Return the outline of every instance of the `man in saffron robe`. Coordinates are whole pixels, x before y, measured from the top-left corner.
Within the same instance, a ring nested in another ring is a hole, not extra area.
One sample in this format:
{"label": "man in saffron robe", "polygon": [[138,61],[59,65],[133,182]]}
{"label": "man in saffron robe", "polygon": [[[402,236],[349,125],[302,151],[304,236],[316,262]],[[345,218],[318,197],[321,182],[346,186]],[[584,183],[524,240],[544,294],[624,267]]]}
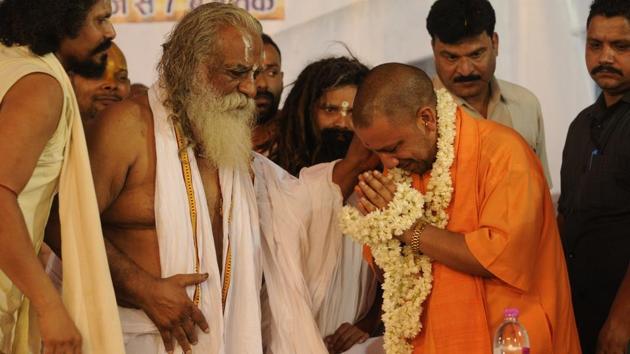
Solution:
{"label": "man in saffron robe", "polygon": [[[450,170],[454,189],[448,210],[449,221],[445,231],[429,225],[420,233],[417,250],[433,258],[433,281],[431,293],[423,305],[421,332],[413,341],[414,353],[490,353],[493,334],[502,321],[504,308],[515,307],[521,311],[519,319],[529,333],[531,351],[535,353],[580,353],[565,264],[548,187],[539,161],[523,139],[513,130],[490,121],[473,119],[459,107],[456,112],[455,158]],[[365,147],[377,153],[386,169],[398,167],[414,174],[415,187],[424,193],[437,153],[437,123],[436,98],[431,81],[422,70],[401,64],[384,64],[372,70],[361,86],[356,98],[353,119],[355,131]],[[359,207],[364,214],[387,206],[396,188],[393,182],[378,172],[364,174],[356,190],[362,194]],[[423,221],[419,220],[398,239],[407,245],[418,236],[419,226]]]}

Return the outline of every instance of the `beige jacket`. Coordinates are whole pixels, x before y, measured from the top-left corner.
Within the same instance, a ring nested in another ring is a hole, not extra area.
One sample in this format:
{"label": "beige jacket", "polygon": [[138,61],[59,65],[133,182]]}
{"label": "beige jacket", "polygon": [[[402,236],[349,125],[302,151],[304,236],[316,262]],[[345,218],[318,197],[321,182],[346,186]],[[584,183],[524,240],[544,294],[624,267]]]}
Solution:
{"label": "beige jacket", "polygon": [[[541,108],[539,101],[532,92],[521,86],[505,81],[493,78],[490,84],[490,99],[488,105],[488,119],[510,127],[517,131],[525,140],[534,151],[539,158],[543,168],[550,189],[552,184],[548,166],[545,141],[544,126]],[[473,107],[460,97],[453,96],[458,105],[462,107],[466,113],[475,118],[484,118]],[[438,76],[434,76],[433,82],[436,89],[445,87]]]}

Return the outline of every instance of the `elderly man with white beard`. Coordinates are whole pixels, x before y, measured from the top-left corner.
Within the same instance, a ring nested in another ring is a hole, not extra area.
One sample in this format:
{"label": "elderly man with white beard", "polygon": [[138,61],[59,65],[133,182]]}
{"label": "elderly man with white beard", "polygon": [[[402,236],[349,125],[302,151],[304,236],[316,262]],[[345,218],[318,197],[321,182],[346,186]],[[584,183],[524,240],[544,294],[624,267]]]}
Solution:
{"label": "elderly man with white beard", "polygon": [[[340,240],[336,217],[344,196],[349,195],[367,156],[359,156],[305,170],[297,180],[265,158],[251,151],[251,130],[255,109],[255,76],[262,62],[261,24],[246,12],[232,5],[210,3],[198,7],[183,18],[167,39],[159,66],[159,80],[147,93],[135,96],[105,110],[88,131],[90,155],[106,244],[128,353],[172,353],[178,344],[185,353],[255,353],[272,352],[276,354],[328,353],[313,319],[326,293],[338,254]],[[269,299],[266,338],[262,340],[260,295],[263,269]]]}

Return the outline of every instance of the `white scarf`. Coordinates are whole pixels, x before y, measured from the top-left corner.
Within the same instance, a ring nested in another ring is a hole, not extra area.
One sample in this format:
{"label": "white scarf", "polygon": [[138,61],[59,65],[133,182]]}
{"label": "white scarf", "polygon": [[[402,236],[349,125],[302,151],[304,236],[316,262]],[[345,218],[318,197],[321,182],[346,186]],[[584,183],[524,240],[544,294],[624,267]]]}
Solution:
{"label": "white scarf", "polygon": [[[210,334],[199,331],[198,344],[193,346],[193,353],[213,354],[218,353],[262,353],[260,302],[259,296],[262,278],[262,266],[260,256],[260,235],[254,190],[249,174],[221,168],[219,174],[225,214],[223,220],[224,239],[222,265],[226,262],[228,242],[231,242],[232,265],[229,289],[224,313],[222,309],[222,293],[223,275],[219,273],[212,231],[212,225],[201,178],[192,148],[188,149],[197,213],[197,234],[201,273],[208,273],[209,277],[201,286],[201,300],[199,306],[209,324]],[[155,208],[156,228],[159,245],[162,276],[167,277],[177,274],[194,273],[195,249],[188,201],[174,129],[167,110],[162,104],[163,97],[156,83],[149,91],[149,100],[154,119],[156,151],[156,177]],[[142,311],[121,308],[121,318],[127,342],[132,341],[134,336],[150,333],[159,338],[156,327]],[[143,353],[166,353],[160,340],[152,340],[155,347],[146,349]],[[195,287],[191,286],[186,290],[192,299]],[[230,209],[233,216],[230,223]]]}
{"label": "white scarf", "polygon": [[315,318],[320,310],[330,286],[339,256],[342,235],[338,227],[337,215],[342,205],[342,196],[337,185],[332,182],[334,163],[322,164],[302,170],[298,180],[260,154],[255,154],[253,166],[256,175],[255,186],[263,236],[263,253],[265,280],[270,316],[265,319],[266,352],[276,354],[328,354]]}

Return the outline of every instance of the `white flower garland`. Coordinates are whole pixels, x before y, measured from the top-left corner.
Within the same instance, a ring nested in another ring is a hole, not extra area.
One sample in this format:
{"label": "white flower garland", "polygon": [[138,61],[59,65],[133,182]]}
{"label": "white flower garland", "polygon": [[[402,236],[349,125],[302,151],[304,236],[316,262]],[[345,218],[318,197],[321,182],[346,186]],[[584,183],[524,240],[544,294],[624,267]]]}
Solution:
{"label": "white flower garland", "polygon": [[427,193],[423,195],[412,187],[412,179],[409,173],[398,168],[388,171],[397,187],[394,197],[385,209],[374,211],[365,216],[361,215],[357,209],[349,206],[344,207],[340,217],[343,234],[349,235],[359,242],[370,245],[376,263],[384,270],[383,319],[386,329],[384,346],[387,354],[412,354],[413,348],[410,342],[421,330],[420,316],[422,311],[422,304],[430,292],[432,285],[432,275],[431,260],[428,256],[417,254],[407,245],[402,246],[400,241],[393,236],[400,236],[420,218],[433,226],[444,229],[448,223],[448,215],[446,211],[450,203],[453,191],[450,168],[454,160],[454,151],[456,104],[446,89],[436,91],[438,122],[437,155],[431,171],[431,176],[427,186]]}

